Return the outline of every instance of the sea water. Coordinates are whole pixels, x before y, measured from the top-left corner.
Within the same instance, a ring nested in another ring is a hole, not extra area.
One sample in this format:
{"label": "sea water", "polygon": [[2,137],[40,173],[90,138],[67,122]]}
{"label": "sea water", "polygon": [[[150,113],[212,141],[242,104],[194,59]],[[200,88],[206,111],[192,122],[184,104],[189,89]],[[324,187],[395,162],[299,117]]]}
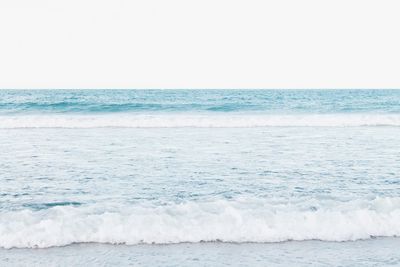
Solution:
{"label": "sea water", "polygon": [[43,266],[104,265],[219,266],[229,265],[250,266],[338,265],[343,266],[371,266],[400,265],[400,200],[400,91],[390,90],[5,90],[0,93],[0,265]]}

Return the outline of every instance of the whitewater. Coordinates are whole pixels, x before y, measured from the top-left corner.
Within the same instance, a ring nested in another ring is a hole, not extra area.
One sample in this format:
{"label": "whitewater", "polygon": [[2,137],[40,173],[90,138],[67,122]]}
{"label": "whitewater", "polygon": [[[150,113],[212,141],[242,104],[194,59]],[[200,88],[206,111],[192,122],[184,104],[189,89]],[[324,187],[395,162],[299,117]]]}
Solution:
{"label": "whitewater", "polygon": [[139,244],[164,244],[194,242],[233,242],[237,243],[250,242],[278,242],[295,240],[350,241],[380,237],[400,236],[400,198],[380,198],[369,201],[353,201],[346,203],[337,203],[333,206],[318,208],[312,206],[304,209],[293,207],[289,204],[270,205],[259,199],[251,201],[218,201],[202,203],[195,202],[153,207],[139,206],[115,208],[105,211],[98,207],[85,208],[67,207],[57,207],[36,212],[28,210],[4,213],[0,221],[1,246],[5,248],[42,248],[69,245],[75,243],[101,243],[134,245]]}
{"label": "whitewater", "polygon": [[65,266],[85,263],[89,266],[98,265],[102,256],[108,264],[188,266],[207,265],[244,265],[261,266],[268,261],[272,266],[307,265],[317,262],[343,266],[379,266],[400,264],[398,249],[400,230],[400,91],[391,90],[91,90],[0,90],[0,265],[27,265],[30,257],[36,259],[33,265]]}
{"label": "whitewater", "polygon": [[227,128],[272,127],[344,127],[367,126],[400,126],[400,115],[378,115],[368,114],[346,115],[340,114],[318,115],[232,115],[228,116],[224,115],[184,115],[180,114],[168,115],[147,115],[125,114],[120,114],[116,115],[76,115],[72,116],[64,115],[17,116],[3,116],[0,124],[0,128],[8,129],[19,128],[103,128],[107,127],[122,128],[173,128],[182,127],[205,128]]}

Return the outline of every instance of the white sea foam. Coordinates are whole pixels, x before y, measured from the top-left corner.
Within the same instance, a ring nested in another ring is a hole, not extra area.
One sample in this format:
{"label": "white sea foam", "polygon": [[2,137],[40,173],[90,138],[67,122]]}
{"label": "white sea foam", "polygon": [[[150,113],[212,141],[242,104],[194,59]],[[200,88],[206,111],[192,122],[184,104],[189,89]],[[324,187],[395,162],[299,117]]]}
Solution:
{"label": "white sea foam", "polygon": [[227,128],[231,127],[235,128],[256,127],[293,126],[321,126],[325,127],[336,126],[342,127],[361,126],[400,126],[400,114],[325,114],[303,115],[197,115],[193,114],[155,115],[119,114],[112,115],[58,115],[0,116],[0,128],[12,129],[13,128],[97,128],[110,127],[133,128],[175,128],[179,127],[218,128]]}
{"label": "white sea foam", "polygon": [[266,204],[264,200],[235,200],[229,201],[221,200],[209,202],[192,202],[162,206],[137,206],[113,208],[107,211],[94,207],[75,207],[61,206],[39,211],[26,210],[2,212],[0,218],[0,247],[7,248],[17,247],[22,248],[62,246],[74,243],[89,242],[120,244],[130,244],[151,243],[162,244],[186,242],[218,241],[225,242],[277,242],[291,240],[307,240],[346,241],[370,238],[376,236],[400,236],[400,198],[378,198],[373,200],[360,200],[348,202],[336,202],[326,205],[309,208],[305,205],[300,206],[287,203]]}

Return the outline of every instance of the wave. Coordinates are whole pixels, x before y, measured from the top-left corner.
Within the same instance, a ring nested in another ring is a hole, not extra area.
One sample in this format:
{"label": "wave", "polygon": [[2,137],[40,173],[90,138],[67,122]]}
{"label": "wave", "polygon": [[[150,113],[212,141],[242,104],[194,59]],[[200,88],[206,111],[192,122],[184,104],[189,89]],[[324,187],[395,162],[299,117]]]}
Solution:
{"label": "wave", "polygon": [[0,128],[6,129],[21,128],[103,128],[108,127],[131,128],[175,128],[184,127],[207,128],[227,128],[264,127],[294,126],[305,127],[341,127],[364,126],[400,126],[400,114],[338,114],[292,115],[190,115],[186,114],[160,115],[118,114],[120,115],[58,115],[0,116]]}
{"label": "wave", "polygon": [[330,205],[298,206],[288,203],[268,203],[264,200],[218,200],[207,202],[189,202],[182,204],[172,204],[160,206],[142,205],[127,207],[122,206],[105,209],[99,206],[57,206],[38,211],[26,210],[3,212],[0,217],[0,248],[42,248],[89,242],[132,245],[139,244],[166,244],[188,242],[279,242],[293,240],[351,241],[376,237],[391,237],[400,235],[400,198],[377,198],[372,200],[356,200],[348,202],[336,202]]}

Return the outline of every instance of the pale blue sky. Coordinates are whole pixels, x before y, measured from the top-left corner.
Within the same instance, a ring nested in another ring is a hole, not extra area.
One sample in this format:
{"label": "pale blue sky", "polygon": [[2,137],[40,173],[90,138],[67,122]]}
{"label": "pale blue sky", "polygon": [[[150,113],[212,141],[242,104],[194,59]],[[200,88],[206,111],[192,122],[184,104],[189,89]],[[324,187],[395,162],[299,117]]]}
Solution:
{"label": "pale blue sky", "polygon": [[143,1],[119,0],[0,0],[0,88],[400,88],[400,38],[398,33],[400,2],[396,0],[375,1],[369,0],[278,0],[204,0],[200,1],[184,0],[149,0]]}

